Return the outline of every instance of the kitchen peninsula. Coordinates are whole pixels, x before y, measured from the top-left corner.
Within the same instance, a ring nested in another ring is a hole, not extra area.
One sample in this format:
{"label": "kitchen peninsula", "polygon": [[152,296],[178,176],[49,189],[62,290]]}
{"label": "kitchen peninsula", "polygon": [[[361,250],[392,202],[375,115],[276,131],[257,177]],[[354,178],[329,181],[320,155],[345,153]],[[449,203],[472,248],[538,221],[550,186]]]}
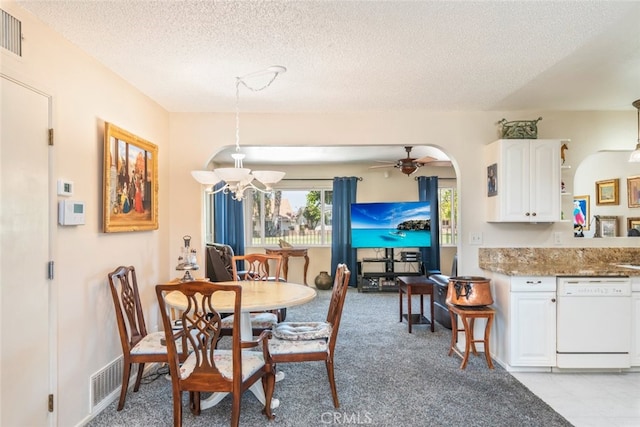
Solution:
{"label": "kitchen peninsula", "polygon": [[479,248],[479,266],[491,280],[496,312],[495,324],[490,346],[493,358],[508,370],[533,371],[559,371],[565,369],[640,370],[640,248],[612,247],[608,248]]}

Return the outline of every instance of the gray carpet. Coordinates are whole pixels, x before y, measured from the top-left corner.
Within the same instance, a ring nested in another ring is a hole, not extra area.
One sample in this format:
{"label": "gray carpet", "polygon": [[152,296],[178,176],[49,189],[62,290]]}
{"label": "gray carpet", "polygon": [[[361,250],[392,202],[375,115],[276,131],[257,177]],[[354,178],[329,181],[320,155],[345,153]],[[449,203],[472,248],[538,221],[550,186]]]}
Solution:
{"label": "gray carpet", "polygon": [[[427,325],[414,326],[413,334],[408,334],[406,323],[398,323],[398,298],[396,293],[359,293],[351,287],[346,299],[335,358],[337,387],[341,405],[337,410],[333,406],[324,363],[316,362],[280,365],[279,369],[286,373],[286,379],[277,383],[274,395],[282,404],[274,411],[276,418],[269,423],[262,413],[260,403],[248,392],[243,397],[240,424],[244,426],[314,426],[356,424],[376,426],[572,426],[566,420],[499,366],[492,370],[487,369],[484,355],[471,356],[466,370],[459,370],[460,358],[455,355],[447,357],[451,331],[438,324],[433,334]],[[124,410],[117,413],[115,401],[87,425],[92,426],[168,426],[172,424],[172,411],[170,383],[163,375],[141,386],[138,393],[129,392]],[[184,393],[183,426],[222,426],[230,424],[231,397],[226,397],[218,406],[203,411],[199,417],[192,416],[186,405],[188,396]],[[324,319],[331,291],[320,291],[317,299],[303,306],[289,308],[286,321]]]}

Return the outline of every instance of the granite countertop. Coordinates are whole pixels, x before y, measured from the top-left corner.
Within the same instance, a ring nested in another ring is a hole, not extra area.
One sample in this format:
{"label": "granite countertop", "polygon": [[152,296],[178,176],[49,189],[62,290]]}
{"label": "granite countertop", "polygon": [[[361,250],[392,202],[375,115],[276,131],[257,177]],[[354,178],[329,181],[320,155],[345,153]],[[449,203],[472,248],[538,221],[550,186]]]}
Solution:
{"label": "granite countertop", "polygon": [[[479,252],[479,267],[484,270],[512,276],[640,276],[640,248],[481,248]],[[637,268],[620,267],[620,265],[633,265]]]}
{"label": "granite countertop", "polygon": [[511,276],[640,276],[640,268],[635,269],[622,267],[612,264],[571,265],[566,263],[559,264],[547,263],[489,263],[480,265],[481,269]]}

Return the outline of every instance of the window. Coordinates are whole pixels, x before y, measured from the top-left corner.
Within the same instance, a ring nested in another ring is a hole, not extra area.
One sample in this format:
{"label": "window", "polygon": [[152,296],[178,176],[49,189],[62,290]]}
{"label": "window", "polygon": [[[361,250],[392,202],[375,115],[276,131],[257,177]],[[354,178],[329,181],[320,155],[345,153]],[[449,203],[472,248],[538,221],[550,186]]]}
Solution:
{"label": "window", "polygon": [[281,189],[268,193],[255,192],[252,196],[245,199],[245,218],[251,218],[247,221],[246,246],[269,246],[278,245],[280,238],[295,246],[323,246],[330,245],[331,239],[332,190],[326,189]]}
{"label": "window", "polygon": [[457,192],[455,188],[448,188],[442,187],[438,189],[439,202],[440,242],[441,246],[457,245],[457,207],[458,203]]}

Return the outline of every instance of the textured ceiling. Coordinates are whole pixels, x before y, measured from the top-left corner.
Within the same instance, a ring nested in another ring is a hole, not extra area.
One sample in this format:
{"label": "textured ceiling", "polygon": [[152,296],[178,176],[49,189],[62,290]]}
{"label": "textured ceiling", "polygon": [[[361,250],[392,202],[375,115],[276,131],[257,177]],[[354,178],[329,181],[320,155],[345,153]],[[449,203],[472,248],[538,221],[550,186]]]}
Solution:
{"label": "textured ceiling", "polygon": [[268,90],[255,93],[241,89],[241,111],[303,111],[440,110],[632,110],[631,102],[640,97],[640,2],[590,1],[484,1],[472,2],[448,1],[145,1],[17,0],[19,4],[171,112],[210,112],[234,110],[235,78],[276,64],[289,68]]}
{"label": "textured ceiling", "polygon": [[[17,0],[20,5],[171,112],[226,112],[235,110],[235,78],[276,64],[288,68],[266,91],[254,92],[240,87],[240,110],[246,112],[326,112],[415,110],[448,111],[535,110],[632,110],[631,101],[640,98],[640,1],[476,1],[192,1]],[[313,162],[395,160],[406,156],[401,146],[366,148],[341,148],[319,147],[311,154],[308,147],[264,151],[257,147],[243,147],[248,163],[284,163],[284,153]],[[413,155],[447,158],[427,147],[415,147]],[[218,153],[216,159],[229,159],[230,150]],[[259,86],[266,81],[255,80],[252,85]]]}

